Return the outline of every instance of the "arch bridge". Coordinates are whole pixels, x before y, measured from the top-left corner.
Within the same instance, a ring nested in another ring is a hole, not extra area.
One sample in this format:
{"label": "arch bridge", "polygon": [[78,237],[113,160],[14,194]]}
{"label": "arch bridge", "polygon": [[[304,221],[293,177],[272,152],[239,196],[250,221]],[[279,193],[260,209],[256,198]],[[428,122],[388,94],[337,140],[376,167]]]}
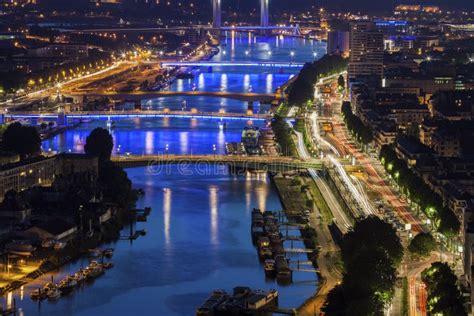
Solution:
{"label": "arch bridge", "polygon": [[141,167],[148,166],[151,170],[162,171],[161,166],[174,164],[183,170],[193,169],[197,172],[201,171],[205,172],[217,170],[216,167],[221,166],[228,166],[231,171],[236,172],[243,170],[257,170],[273,172],[280,172],[305,170],[309,168],[321,170],[323,166],[323,161],[319,159],[311,159],[305,160],[291,157],[269,156],[247,156],[225,155],[174,155],[163,154],[159,155],[143,155],[137,156],[133,155],[127,156],[113,156],[112,161],[124,168]]}

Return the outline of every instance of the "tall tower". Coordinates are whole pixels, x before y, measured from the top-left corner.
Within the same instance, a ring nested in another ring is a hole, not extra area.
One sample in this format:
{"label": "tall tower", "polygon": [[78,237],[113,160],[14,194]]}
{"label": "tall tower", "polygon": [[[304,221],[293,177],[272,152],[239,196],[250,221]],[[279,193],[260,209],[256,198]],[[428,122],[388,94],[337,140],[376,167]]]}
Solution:
{"label": "tall tower", "polygon": [[268,27],[269,25],[269,0],[260,0],[261,9],[260,24],[261,27]]}
{"label": "tall tower", "polygon": [[221,0],[212,0],[213,8],[213,28],[220,28],[221,26]]}
{"label": "tall tower", "polygon": [[383,33],[377,30],[373,22],[361,21],[351,23],[351,28],[349,38],[350,57],[349,60],[348,70],[349,79],[353,79],[367,77],[377,78],[380,84],[382,79],[383,71],[383,60],[384,50]]}

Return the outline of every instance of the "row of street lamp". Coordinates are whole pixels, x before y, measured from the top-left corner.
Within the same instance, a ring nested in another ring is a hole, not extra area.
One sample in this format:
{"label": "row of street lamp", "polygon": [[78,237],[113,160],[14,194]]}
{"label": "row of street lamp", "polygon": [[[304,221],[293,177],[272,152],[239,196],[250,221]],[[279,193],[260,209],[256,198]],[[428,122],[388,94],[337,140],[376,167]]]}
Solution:
{"label": "row of street lamp", "polygon": [[[294,57],[296,55],[295,51],[290,51],[289,55],[292,57]],[[249,50],[245,50],[245,55],[248,56],[250,55],[250,51]],[[318,55],[318,53],[317,52],[313,52],[313,56],[315,59]],[[272,51],[268,50],[270,51],[267,51],[267,53],[270,57],[272,55]],[[222,51],[222,53],[224,56],[228,53],[226,51]]]}

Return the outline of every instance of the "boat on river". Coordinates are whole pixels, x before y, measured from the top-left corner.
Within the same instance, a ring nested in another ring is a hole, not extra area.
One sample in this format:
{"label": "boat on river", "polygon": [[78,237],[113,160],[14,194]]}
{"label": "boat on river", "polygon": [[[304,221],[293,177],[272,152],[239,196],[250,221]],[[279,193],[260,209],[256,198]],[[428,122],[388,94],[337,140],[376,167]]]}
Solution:
{"label": "boat on river", "polygon": [[58,287],[62,294],[67,294],[71,292],[77,286],[77,282],[75,278],[72,276],[67,276],[66,278],[59,282]]}
{"label": "boat on river", "polygon": [[266,277],[270,278],[274,278],[276,273],[275,264],[275,260],[271,259],[266,259],[264,265],[264,269]]}
{"label": "boat on river", "polygon": [[221,290],[214,291],[210,297],[196,311],[196,316],[205,316],[236,315],[263,316],[272,315],[272,309],[278,308],[278,291],[274,290],[264,291],[266,290],[252,290],[251,288],[239,286],[234,288],[232,295],[227,294],[225,291]]}
{"label": "boat on river", "polygon": [[61,291],[56,287],[48,291],[47,295],[48,299],[53,301],[59,299],[61,295]]}

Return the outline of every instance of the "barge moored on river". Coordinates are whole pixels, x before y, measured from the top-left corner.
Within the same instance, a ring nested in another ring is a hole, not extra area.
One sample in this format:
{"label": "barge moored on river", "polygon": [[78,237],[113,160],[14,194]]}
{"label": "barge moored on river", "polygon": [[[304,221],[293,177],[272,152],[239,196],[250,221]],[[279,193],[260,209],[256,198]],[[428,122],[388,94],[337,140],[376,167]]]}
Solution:
{"label": "barge moored on river", "polygon": [[292,271],[289,266],[289,261],[285,255],[285,250],[283,246],[283,237],[280,232],[278,221],[274,213],[269,211],[263,212],[259,209],[254,208],[252,212],[252,222],[251,227],[252,239],[257,248],[259,259],[264,262],[264,266],[265,276],[268,278],[276,278],[279,283],[287,284],[292,282]]}
{"label": "barge moored on river", "polygon": [[225,291],[221,290],[214,291],[204,304],[199,307],[196,311],[196,316],[270,316],[278,306],[278,291],[274,290],[265,291],[263,290],[253,290],[248,287],[240,287],[242,286],[233,288],[232,296],[228,294]]}

